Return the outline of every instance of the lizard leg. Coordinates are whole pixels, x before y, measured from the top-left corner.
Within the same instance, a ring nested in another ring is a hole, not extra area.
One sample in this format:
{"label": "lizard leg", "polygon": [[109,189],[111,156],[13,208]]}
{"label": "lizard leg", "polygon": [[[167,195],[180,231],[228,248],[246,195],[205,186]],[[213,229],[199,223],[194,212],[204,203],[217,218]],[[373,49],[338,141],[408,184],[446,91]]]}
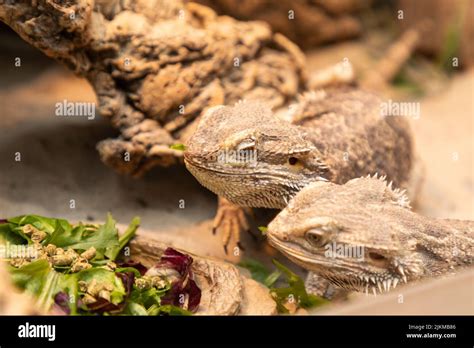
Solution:
{"label": "lizard leg", "polygon": [[246,218],[245,213],[243,208],[230,202],[222,197],[218,197],[218,207],[216,215],[213,222],[213,235],[217,232],[222,233],[222,242],[224,249],[227,255],[230,243],[234,243],[238,247],[243,250],[243,249],[240,243],[240,230],[249,230],[249,225]]}

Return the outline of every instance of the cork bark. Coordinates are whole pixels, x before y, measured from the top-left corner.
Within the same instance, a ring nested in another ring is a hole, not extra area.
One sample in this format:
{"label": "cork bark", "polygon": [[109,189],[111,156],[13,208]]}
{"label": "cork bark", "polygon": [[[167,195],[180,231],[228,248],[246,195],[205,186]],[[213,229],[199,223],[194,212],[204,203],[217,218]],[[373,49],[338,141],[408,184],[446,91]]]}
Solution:
{"label": "cork bark", "polygon": [[241,99],[262,99],[277,107],[284,105],[302,89],[305,82],[304,57],[296,45],[281,34],[274,34],[268,24],[261,22],[241,22],[226,16],[219,16],[211,9],[202,5],[174,0],[73,0],[65,1],[40,0],[36,1],[5,1],[0,4],[0,19],[12,28],[26,41],[88,80],[96,92],[98,112],[120,131],[118,138],[102,140],[97,147],[103,162],[124,174],[139,176],[155,165],[167,166],[181,161],[182,152],[170,148],[171,144],[184,143],[195,127],[197,119],[203,110],[214,105],[233,103]]}

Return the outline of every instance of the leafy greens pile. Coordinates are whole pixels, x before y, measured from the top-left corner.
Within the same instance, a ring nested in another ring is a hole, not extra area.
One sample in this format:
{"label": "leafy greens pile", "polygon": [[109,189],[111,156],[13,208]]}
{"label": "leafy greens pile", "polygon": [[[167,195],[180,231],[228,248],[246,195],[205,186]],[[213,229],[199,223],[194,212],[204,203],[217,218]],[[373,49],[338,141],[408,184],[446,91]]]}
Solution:
{"label": "leafy greens pile", "polygon": [[[114,220],[110,214],[103,225],[83,224],[72,225],[67,220],[43,217],[36,215],[27,215],[0,220],[0,246],[4,251],[15,246],[17,254],[10,258],[10,271],[14,285],[37,297],[37,304],[41,310],[74,315],[162,315],[187,315],[197,310],[201,297],[201,291],[193,279],[191,268],[193,258],[170,248],[165,250],[159,262],[149,269],[139,263],[129,260],[120,259],[119,254],[135,234],[140,222],[138,218],[134,218],[124,234],[119,236]],[[27,246],[34,253],[24,253]],[[23,254],[17,252],[22,249]]]}

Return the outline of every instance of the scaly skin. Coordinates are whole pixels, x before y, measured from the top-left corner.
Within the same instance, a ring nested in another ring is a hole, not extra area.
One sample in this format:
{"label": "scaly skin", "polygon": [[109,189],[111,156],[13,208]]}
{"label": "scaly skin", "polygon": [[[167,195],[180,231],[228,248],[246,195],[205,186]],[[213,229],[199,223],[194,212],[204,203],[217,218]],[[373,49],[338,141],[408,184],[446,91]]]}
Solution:
{"label": "scaly skin", "polygon": [[[399,187],[407,187],[413,158],[411,137],[406,120],[400,117],[384,117],[380,115],[381,100],[372,94],[356,89],[344,88],[306,94],[291,110],[292,124],[275,116],[269,108],[259,102],[241,102],[232,107],[222,106],[212,108],[203,117],[196,131],[189,141],[184,155],[186,166],[199,181],[210,190],[236,204],[249,207],[284,208],[288,202],[301,188],[314,181],[326,180],[341,184],[353,178],[376,173],[384,174]],[[242,161],[220,160],[219,155],[239,151],[256,154],[255,160]]]}
{"label": "scaly skin", "polygon": [[[473,252],[474,240],[474,221],[468,221],[428,218],[415,213],[409,209],[408,200],[401,191],[392,189],[383,178],[366,177],[351,180],[344,185],[337,185],[330,183],[314,183],[301,190],[288,205],[268,226],[268,239],[271,244],[294,262],[336,285],[347,290],[377,293],[388,291],[398,284],[454,272],[460,267],[472,265],[474,258]],[[328,254],[328,250],[339,250],[347,250],[336,255]]]}
{"label": "scaly skin", "polygon": [[[186,166],[200,183],[218,195],[240,206],[274,208],[283,209],[294,195],[308,184],[322,180],[342,184],[350,179],[378,172],[385,175],[399,187],[408,187],[413,164],[413,154],[411,137],[407,121],[402,117],[382,117],[380,112],[382,100],[372,94],[355,88],[343,87],[304,94],[297,103],[290,108],[290,113],[283,117],[278,117],[264,103],[243,101],[233,106],[218,106],[207,111],[203,116],[196,131],[189,141],[184,155]],[[242,160],[223,158],[222,154],[231,154],[237,152],[255,156]]]}

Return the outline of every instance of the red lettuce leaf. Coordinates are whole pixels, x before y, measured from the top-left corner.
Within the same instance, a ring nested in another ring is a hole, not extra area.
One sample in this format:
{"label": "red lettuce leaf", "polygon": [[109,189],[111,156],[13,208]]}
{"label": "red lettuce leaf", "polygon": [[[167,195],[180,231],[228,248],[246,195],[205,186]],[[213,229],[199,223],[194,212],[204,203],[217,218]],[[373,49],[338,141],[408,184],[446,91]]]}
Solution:
{"label": "red lettuce leaf", "polygon": [[62,291],[59,291],[54,297],[54,303],[55,303],[54,307],[60,311],[65,313],[69,315],[70,313],[69,300],[69,296],[66,292]]}
{"label": "red lettuce leaf", "polygon": [[126,291],[125,298],[126,299],[130,296],[131,290],[132,292],[135,276],[136,275],[132,272],[120,272],[115,274],[121,279]]}
{"label": "red lettuce leaf", "polygon": [[200,303],[201,297],[201,291],[199,287],[197,285],[194,280],[190,279],[189,279],[186,287],[185,290],[188,294],[189,297],[188,308],[189,311],[194,312],[197,310]]}
{"label": "red lettuce leaf", "polygon": [[167,248],[164,252],[161,258],[159,263],[157,265],[158,268],[164,268],[168,267],[173,269],[177,271],[183,277],[189,274],[193,260],[191,256],[183,254],[172,248]]}
{"label": "red lettuce leaf", "polygon": [[191,269],[191,267],[193,260],[191,256],[183,254],[171,248],[167,248],[157,266],[158,268],[167,267],[174,269],[181,275],[180,279],[172,283],[170,289],[161,299],[161,303],[165,305],[167,304],[177,306],[182,308],[184,303],[181,300],[183,295],[188,295],[188,310],[194,312],[196,311],[200,303],[201,297],[201,291],[193,279],[193,275]]}

